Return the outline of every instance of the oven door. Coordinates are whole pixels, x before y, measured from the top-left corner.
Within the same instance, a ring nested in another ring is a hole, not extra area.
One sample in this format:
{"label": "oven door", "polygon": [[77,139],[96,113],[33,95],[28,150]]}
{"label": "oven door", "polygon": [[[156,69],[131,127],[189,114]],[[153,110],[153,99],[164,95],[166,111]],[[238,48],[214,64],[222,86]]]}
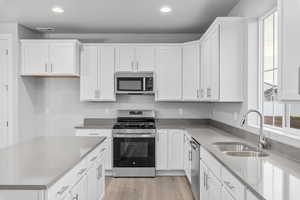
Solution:
{"label": "oven door", "polygon": [[155,137],[148,138],[144,137],[138,138],[133,138],[123,137],[125,138],[119,137],[115,137],[117,138],[113,138],[113,167],[116,168],[126,168],[131,167],[144,168],[148,168],[155,167]]}
{"label": "oven door", "polygon": [[116,80],[117,84],[116,82],[117,93],[121,93],[136,92],[143,92],[144,90],[144,78],[142,77],[117,77]]}

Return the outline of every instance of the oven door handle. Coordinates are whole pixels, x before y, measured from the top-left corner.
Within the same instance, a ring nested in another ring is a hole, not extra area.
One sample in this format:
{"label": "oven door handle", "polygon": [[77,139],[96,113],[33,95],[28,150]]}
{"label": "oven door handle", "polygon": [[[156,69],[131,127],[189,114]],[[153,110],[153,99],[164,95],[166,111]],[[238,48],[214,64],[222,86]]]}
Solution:
{"label": "oven door handle", "polygon": [[155,138],[156,134],[113,134],[113,137],[116,138]]}

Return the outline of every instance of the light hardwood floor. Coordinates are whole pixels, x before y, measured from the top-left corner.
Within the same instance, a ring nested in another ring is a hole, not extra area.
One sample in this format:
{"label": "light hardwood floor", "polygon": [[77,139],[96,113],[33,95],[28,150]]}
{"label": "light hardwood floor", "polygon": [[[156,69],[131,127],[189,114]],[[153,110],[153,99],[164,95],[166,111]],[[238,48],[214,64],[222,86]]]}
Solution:
{"label": "light hardwood floor", "polygon": [[145,178],[114,178],[108,177],[106,180],[106,194],[104,200],[193,200],[193,198],[190,186],[185,177],[167,177]]}

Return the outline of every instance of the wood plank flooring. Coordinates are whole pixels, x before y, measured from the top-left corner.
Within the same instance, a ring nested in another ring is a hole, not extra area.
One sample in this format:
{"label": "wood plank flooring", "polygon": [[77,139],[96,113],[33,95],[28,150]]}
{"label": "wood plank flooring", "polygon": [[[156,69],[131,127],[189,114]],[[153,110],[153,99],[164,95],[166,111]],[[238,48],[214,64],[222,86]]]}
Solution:
{"label": "wood plank flooring", "polygon": [[145,178],[114,178],[108,177],[106,180],[106,194],[104,200],[193,200],[193,198],[190,186],[186,178],[184,177],[167,177]]}

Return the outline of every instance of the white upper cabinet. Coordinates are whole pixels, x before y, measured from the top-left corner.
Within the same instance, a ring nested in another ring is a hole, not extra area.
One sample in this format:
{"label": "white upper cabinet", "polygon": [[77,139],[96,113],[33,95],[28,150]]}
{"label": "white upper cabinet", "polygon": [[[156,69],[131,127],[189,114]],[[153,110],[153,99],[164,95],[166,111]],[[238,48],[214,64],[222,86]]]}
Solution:
{"label": "white upper cabinet", "polygon": [[124,46],[116,48],[116,71],[121,72],[130,72],[135,70],[135,48],[132,46]]}
{"label": "white upper cabinet", "polygon": [[79,45],[78,41],[74,40],[22,40],[21,43],[22,71],[22,75],[27,76],[79,76]]}
{"label": "white upper cabinet", "polygon": [[155,48],[150,46],[139,46],[137,47],[136,48],[136,65],[137,71],[150,72],[154,71],[155,61]]}
{"label": "white upper cabinet", "polygon": [[298,25],[300,22],[300,6],[299,1],[293,0],[279,0],[278,3],[279,37],[279,78],[278,76],[279,84],[279,99],[287,101],[300,101],[300,59],[299,52],[300,42],[299,38],[300,28]]}
{"label": "white upper cabinet", "polygon": [[163,46],[157,48],[156,53],[156,67],[155,71],[156,75],[156,101],[181,101],[182,97],[182,50],[181,46]]}
{"label": "white upper cabinet", "polygon": [[155,62],[155,48],[151,46],[121,46],[116,48],[116,71],[121,72],[144,72],[153,71]]}
{"label": "white upper cabinet", "polygon": [[80,88],[80,96],[82,101],[115,101],[114,84],[115,61],[114,60],[115,52],[114,47],[110,46],[92,45],[84,45],[82,51],[81,67]]}
{"label": "white upper cabinet", "polygon": [[31,43],[22,43],[22,75],[29,74],[33,75],[34,74],[38,74],[42,75],[42,74],[46,75],[48,72],[48,53],[49,47],[48,43],[44,42],[33,42]]}
{"label": "white upper cabinet", "polygon": [[182,57],[183,66],[182,67],[182,97],[184,101],[198,101],[200,96],[200,63],[199,42],[192,42],[194,43],[184,44],[183,48]]}
{"label": "white upper cabinet", "polygon": [[222,18],[217,18],[215,22],[211,25],[200,41],[200,72],[201,76],[200,81],[201,88],[199,93],[202,101],[225,102],[239,102],[243,101],[243,79],[244,57],[245,41],[244,43],[245,35],[245,25],[243,19],[239,18],[226,17]]}

